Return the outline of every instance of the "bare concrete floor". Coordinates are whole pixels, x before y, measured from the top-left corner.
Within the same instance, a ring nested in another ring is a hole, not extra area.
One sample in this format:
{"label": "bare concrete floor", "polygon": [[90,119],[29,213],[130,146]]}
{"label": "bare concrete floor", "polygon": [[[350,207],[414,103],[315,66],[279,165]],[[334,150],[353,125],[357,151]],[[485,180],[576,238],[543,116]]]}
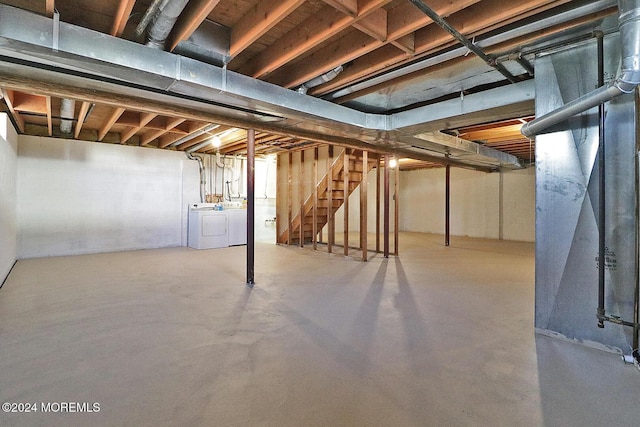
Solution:
{"label": "bare concrete floor", "polygon": [[[615,355],[533,334],[534,245],[454,237],[451,248],[443,248],[441,235],[401,234],[401,257],[386,260],[378,255],[366,263],[307,250],[258,244],[256,255],[256,288],[245,288],[244,247],[199,251],[181,248],[19,261],[0,293],[0,402],[32,402],[41,410],[37,413],[0,413],[1,426],[55,425],[60,426],[583,426],[640,426],[640,373]],[[40,404],[62,402],[99,403],[99,413],[42,413]]]}

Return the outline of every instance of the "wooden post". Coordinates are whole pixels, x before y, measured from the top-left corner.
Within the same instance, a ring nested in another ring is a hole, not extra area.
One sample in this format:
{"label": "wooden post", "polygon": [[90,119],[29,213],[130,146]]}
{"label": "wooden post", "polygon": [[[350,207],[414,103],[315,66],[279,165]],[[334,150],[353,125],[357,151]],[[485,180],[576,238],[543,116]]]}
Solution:
{"label": "wooden post", "polygon": [[349,239],[348,235],[349,229],[349,155],[348,150],[346,147],[344,150],[343,165],[343,175],[344,197],[344,217],[343,221],[344,229],[344,245],[343,250],[344,256],[348,256],[349,252]]}
{"label": "wooden post", "polygon": [[332,253],[332,247],[335,241],[335,225],[333,209],[333,147],[331,144],[328,148],[328,183],[327,181],[328,189],[328,239],[327,247],[328,253]]}
{"label": "wooden post", "polygon": [[300,171],[299,175],[300,179],[299,184],[299,201],[300,205],[299,218],[299,231],[300,247],[304,247],[304,167],[305,159],[304,150],[300,150]]}
{"label": "wooden post", "polygon": [[318,183],[318,147],[314,147],[313,172],[313,216],[312,235],[312,239],[313,249],[317,251],[317,236],[318,232],[317,225],[318,193],[317,189]]}
{"label": "wooden post", "polygon": [[255,283],[254,271],[255,241],[255,131],[251,129],[247,131],[247,243],[246,256],[247,260],[246,277],[246,283],[249,287],[253,287]]}
{"label": "wooden post", "polygon": [[378,155],[376,162],[376,252],[380,252],[380,205],[381,187],[380,183],[381,175],[381,166],[380,155]]}
{"label": "wooden post", "polygon": [[399,159],[396,158],[395,176],[394,183],[394,240],[394,255],[397,256],[399,255],[399,192],[400,166]]}
{"label": "wooden post", "polygon": [[368,152],[363,150],[362,155],[363,175],[360,187],[360,215],[361,219],[360,226],[361,243],[362,255],[362,261],[368,261],[367,245],[368,217],[367,219],[368,189]]}

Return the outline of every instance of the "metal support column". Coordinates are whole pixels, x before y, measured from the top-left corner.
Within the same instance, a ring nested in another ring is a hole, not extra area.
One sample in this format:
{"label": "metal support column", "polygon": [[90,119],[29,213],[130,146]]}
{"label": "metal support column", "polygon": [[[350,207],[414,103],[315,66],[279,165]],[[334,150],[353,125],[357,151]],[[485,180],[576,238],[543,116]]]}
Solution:
{"label": "metal support column", "polygon": [[[600,103],[598,112],[599,116],[599,134],[598,157],[599,185],[598,224],[599,237],[598,246],[598,305],[597,312],[598,322],[597,326],[604,329],[605,305],[605,280],[606,236],[606,222],[605,165],[605,115],[604,104]],[[604,86],[604,44],[603,35],[601,32],[597,37],[598,81],[598,87]]]}
{"label": "metal support column", "polygon": [[389,233],[390,213],[389,208],[390,200],[389,181],[390,177],[389,170],[390,156],[385,154],[384,161],[384,195],[383,218],[383,254],[385,258],[389,258]]}
{"label": "metal support column", "polygon": [[393,255],[398,256],[399,254],[399,195],[400,165],[399,158],[395,157],[396,161],[394,185],[394,251]]}
{"label": "metal support column", "polygon": [[381,182],[381,162],[380,155],[378,155],[376,161],[376,223],[376,252],[379,253],[380,251],[380,216]]}
{"label": "metal support column", "polygon": [[255,132],[252,128],[247,131],[247,250],[247,261],[246,284],[252,288],[255,283],[254,273],[255,229]]}
{"label": "metal support column", "polygon": [[445,246],[450,246],[450,166],[446,164],[445,171]]}

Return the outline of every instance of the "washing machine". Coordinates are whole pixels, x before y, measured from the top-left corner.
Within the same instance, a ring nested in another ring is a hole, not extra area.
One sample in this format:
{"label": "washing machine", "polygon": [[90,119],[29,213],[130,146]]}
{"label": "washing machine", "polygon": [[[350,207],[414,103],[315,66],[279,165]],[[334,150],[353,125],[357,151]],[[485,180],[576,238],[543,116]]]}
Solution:
{"label": "washing machine", "polygon": [[240,245],[247,245],[247,210],[240,208],[225,209],[228,221],[228,232],[229,246]]}
{"label": "washing machine", "polygon": [[220,248],[229,246],[228,233],[228,218],[225,212],[216,210],[216,204],[200,203],[198,204],[189,204],[188,231],[188,246],[197,249],[203,249]]}

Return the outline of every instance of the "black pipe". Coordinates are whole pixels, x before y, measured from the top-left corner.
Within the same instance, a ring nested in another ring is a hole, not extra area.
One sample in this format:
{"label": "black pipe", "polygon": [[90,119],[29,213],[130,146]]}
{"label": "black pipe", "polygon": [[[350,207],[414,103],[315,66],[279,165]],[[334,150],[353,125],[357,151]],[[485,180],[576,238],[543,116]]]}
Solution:
{"label": "black pipe", "polygon": [[[598,157],[599,183],[599,198],[598,221],[599,226],[598,261],[598,304],[597,315],[599,328],[604,328],[605,313],[605,271],[606,243],[605,224],[606,218],[605,211],[606,207],[605,180],[605,115],[604,104],[600,103],[598,112],[599,118],[599,134]],[[603,33],[598,31],[595,35],[597,40],[598,81],[598,87],[604,86],[604,52]]]}
{"label": "black pipe", "polygon": [[255,283],[254,274],[254,260],[255,244],[254,240],[255,232],[255,130],[249,129],[247,132],[247,263],[246,284],[253,289]]}
{"label": "black pipe", "polygon": [[501,64],[489,56],[482,50],[465,37],[441,17],[421,0],[410,0],[413,4],[442,28],[450,34],[468,49],[484,61],[488,65],[492,67],[501,73],[512,83],[517,83],[518,79],[514,76]]}
{"label": "black pipe", "polygon": [[450,165],[446,165],[445,170],[445,246],[450,246]]}

